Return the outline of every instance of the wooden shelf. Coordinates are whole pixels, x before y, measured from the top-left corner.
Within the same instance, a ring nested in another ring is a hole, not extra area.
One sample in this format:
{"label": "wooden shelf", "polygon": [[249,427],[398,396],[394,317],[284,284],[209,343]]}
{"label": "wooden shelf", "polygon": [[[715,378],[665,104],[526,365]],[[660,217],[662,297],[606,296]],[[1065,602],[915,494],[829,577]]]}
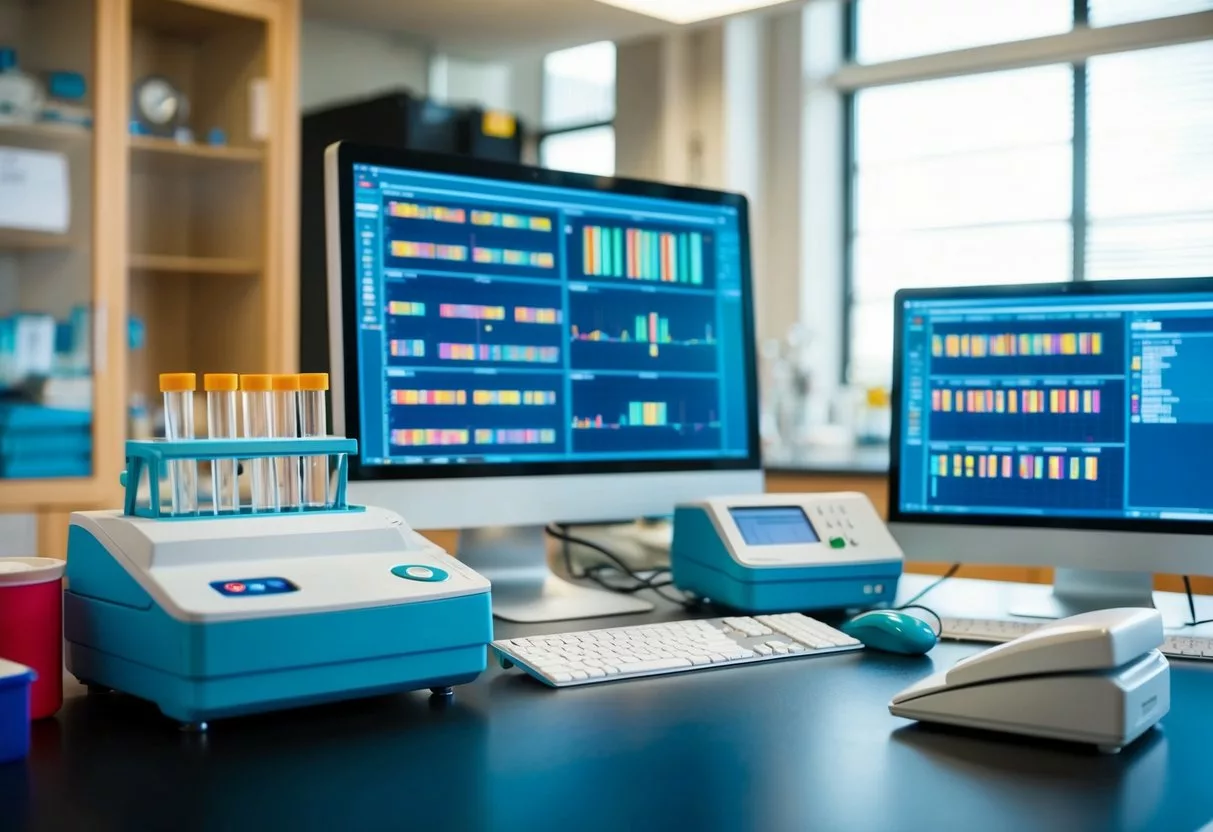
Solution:
{"label": "wooden shelf", "polygon": [[0,251],[39,251],[44,250],[67,249],[73,247],[77,241],[69,234],[63,234],[29,231],[18,229],[0,228]]}
{"label": "wooden shelf", "polygon": [[132,270],[153,272],[204,275],[257,276],[261,271],[261,265],[253,259],[210,257],[201,257],[143,254],[130,254],[129,265]]}
{"label": "wooden shelf", "polygon": [[25,147],[56,150],[85,145],[91,141],[92,133],[88,129],[61,124],[44,122],[38,122],[29,124],[0,124],[0,144],[10,143]]}
{"label": "wooden shelf", "polygon": [[154,166],[159,169],[178,169],[187,171],[223,165],[258,165],[265,159],[262,149],[227,146],[214,146],[196,143],[180,143],[170,139],[146,136],[131,136],[129,142],[133,165],[143,165]]}

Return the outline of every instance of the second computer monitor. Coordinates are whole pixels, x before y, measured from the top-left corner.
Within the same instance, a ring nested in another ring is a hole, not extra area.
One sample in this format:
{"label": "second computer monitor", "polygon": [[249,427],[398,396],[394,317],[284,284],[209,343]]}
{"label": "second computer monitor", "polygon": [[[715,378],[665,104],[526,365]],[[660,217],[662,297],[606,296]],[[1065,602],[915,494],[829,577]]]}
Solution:
{"label": "second computer monitor", "polygon": [[1213,279],[1084,283],[1003,288],[902,291],[897,297],[890,521],[909,559],[1042,565],[1110,572],[1213,574],[1213,402],[1207,369],[1213,366]]}

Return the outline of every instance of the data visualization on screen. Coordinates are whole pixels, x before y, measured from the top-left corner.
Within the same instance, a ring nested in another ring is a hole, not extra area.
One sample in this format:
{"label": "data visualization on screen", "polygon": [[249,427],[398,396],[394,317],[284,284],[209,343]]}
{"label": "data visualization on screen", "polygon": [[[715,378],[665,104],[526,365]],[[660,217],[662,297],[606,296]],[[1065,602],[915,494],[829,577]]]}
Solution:
{"label": "data visualization on screen", "polygon": [[1213,520],[1213,387],[1206,380],[1213,363],[1213,294],[1178,294],[1172,291],[1158,294],[1027,295],[996,297],[937,296],[905,299],[899,309],[902,336],[899,489],[900,511],[982,515]]}
{"label": "data visualization on screen", "polygon": [[735,207],[356,165],[354,175],[362,461],[364,465],[602,460],[746,458],[751,427],[747,422],[746,333],[740,218]]}

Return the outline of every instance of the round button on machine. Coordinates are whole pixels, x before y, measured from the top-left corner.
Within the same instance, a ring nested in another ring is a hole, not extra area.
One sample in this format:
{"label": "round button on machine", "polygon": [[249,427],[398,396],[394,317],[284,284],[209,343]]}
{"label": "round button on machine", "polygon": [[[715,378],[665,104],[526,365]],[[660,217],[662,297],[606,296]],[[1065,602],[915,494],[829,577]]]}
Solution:
{"label": "round button on machine", "polygon": [[402,565],[394,567],[391,571],[393,575],[408,580],[424,582],[440,582],[446,580],[449,575],[443,570],[435,567],[416,565]]}

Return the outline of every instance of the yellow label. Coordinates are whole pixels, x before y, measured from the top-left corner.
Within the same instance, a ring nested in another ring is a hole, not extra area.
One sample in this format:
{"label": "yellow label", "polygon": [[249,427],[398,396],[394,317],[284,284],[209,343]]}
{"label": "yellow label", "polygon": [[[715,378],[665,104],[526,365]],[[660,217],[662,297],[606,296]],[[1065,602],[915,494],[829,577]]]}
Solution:
{"label": "yellow label", "polygon": [[512,139],[515,135],[517,127],[515,116],[507,112],[488,110],[482,116],[482,132],[487,136],[503,139]]}

